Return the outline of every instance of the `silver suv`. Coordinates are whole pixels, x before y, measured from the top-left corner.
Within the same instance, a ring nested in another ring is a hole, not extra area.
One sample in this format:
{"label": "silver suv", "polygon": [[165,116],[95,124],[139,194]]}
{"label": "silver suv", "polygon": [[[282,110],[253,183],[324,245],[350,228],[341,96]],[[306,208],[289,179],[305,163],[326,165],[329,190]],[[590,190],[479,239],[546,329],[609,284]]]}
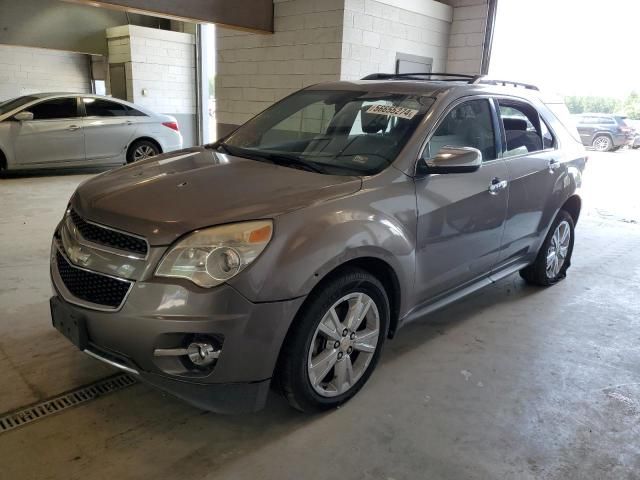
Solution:
{"label": "silver suv", "polygon": [[82,350],[200,407],[219,412],[255,411],[263,406],[271,383],[277,385],[294,407],[308,412],[335,407],[353,397],[372,374],[385,342],[405,324],[516,271],[534,285],[549,286],[564,278],[570,263],[581,200],[577,193],[586,161],[585,151],[562,103],[545,100],[534,87],[459,75],[375,75],[359,81],[314,85],[283,99],[217,143],[144,160],[97,176],[78,187],[54,235],[51,253],[51,274],[56,295],[50,300],[54,326]]}

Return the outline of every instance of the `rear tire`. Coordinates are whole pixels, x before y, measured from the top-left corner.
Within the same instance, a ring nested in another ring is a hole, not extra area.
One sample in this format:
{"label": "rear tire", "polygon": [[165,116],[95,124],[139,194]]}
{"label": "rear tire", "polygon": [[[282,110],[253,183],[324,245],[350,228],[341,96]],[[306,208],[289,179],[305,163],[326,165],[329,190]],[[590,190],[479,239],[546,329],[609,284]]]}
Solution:
{"label": "rear tire", "polygon": [[550,229],[548,234],[539,251],[536,259],[534,263],[520,271],[521,277],[529,284],[541,286],[551,286],[566,277],[567,270],[570,266],[571,259],[574,243],[574,221],[571,215],[565,210],[560,210]]}
{"label": "rear tire", "polygon": [[388,297],[381,282],[366,271],[353,268],[329,279],[313,292],[299,313],[285,341],[280,359],[277,375],[281,389],[291,406],[304,412],[318,412],[337,407],[352,398],[364,385],[375,368],[388,332],[390,310]]}
{"label": "rear tire", "polygon": [[601,152],[605,152],[609,151],[613,149],[613,142],[611,138],[607,135],[597,135],[592,142],[592,147],[596,150]]}
{"label": "rear tire", "polygon": [[160,153],[160,149],[156,143],[149,140],[138,140],[133,142],[128,150],[126,160],[128,164],[158,155]]}

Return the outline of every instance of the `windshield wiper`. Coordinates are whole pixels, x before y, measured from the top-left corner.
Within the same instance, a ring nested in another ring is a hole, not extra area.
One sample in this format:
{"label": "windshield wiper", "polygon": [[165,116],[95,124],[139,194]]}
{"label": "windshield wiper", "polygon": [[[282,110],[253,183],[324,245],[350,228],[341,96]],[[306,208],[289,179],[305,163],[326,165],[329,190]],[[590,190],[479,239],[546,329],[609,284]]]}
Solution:
{"label": "windshield wiper", "polygon": [[315,163],[291,154],[252,150],[228,145],[223,142],[217,142],[210,147],[231,155],[248,158],[260,161],[267,161],[271,163],[290,167],[297,166],[301,167],[306,170],[318,173],[326,173],[326,170]]}

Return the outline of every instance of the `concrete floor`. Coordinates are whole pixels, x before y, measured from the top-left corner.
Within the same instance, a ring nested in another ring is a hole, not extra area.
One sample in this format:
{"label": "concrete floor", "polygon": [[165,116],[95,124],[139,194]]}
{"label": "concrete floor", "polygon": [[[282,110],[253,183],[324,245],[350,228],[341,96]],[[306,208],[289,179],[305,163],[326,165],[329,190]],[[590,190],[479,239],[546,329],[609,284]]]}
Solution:
{"label": "concrete floor", "polygon": [[[387,346],[377,371],[357,397],[340,409],[319,416],[307,416],[290,409],[280,397],[272,396],[266,409],[255,415],[223,416],[202,412],[140,384],[0,436],[0,479],[208,479],[302,478],[307,479],[580,479],[637,479],[640,475],[640,299],[640,197],[635,186],[640,175],[640,152],[620,152],[613,154],[593,154],[586,179],[586,206],[578,228],[573,263],[567,279],[550,289],[529,288],[515,275],[404,329]],[[88,175],[14,177],[0,181],[0,412],[8,411],[109,375],[114,371],[74,350],[50,325],[47,302],[50,291],[48,276],[49,237],[75,186]]]}

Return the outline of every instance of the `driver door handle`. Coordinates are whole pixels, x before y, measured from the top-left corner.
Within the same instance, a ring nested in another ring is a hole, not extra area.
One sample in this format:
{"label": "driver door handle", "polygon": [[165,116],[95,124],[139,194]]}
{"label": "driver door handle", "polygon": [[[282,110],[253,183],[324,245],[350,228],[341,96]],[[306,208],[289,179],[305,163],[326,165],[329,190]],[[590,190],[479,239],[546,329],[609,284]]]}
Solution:
{"label": "driver door handle", "polygon": [[81,127],[77,125],[72,125],[68,127],[68,130],[73,131],[80,129]]}
{"label": "driver door handle", "polygon": [[489,193],[493,195],[494,195],[498,194],[500,190],[504,190],[507,187],[508,183],[506,180],[502,180],[497,177],[495,177],[492,181],[488,189]]}

